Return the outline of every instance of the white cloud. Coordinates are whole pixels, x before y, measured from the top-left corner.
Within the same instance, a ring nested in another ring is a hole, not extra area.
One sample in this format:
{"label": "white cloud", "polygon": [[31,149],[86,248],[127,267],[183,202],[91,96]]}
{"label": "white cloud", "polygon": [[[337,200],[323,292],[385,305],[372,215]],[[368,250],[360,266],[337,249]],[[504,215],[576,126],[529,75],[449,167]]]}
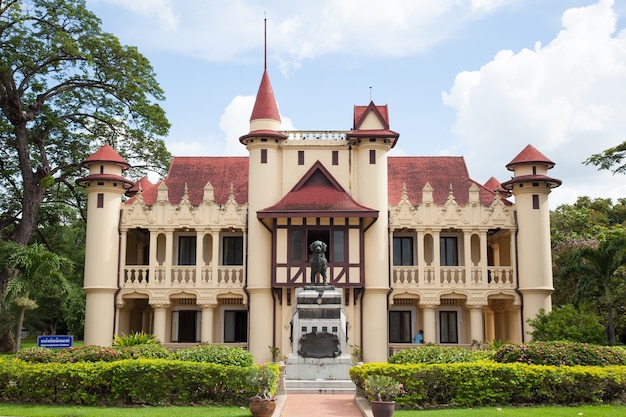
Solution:
{"label": "white cloud", "polygon": [[525,49],[518,52],[500,51],[493,59],[478,70],[459,73],[451,90],[442,94],[444,104],[457,110],[456,121],[453,130],[466,144],[464,152],[473,176],[480,181],[486,181],[491,174],[484,169],[495,160],[506,164],[530,142],[557,164],[550,173],[565,183],[554,196],[596,195],[602,188],[608,197],[616,198],[625,195],[624,177],[608,174],[604,176],[594,175],[597,168],[584,166],[582,162],[591,155],[622,142],[626,131],[626,66],[626,31],[616,32],[616,20],[612,0],[600,0],[596,5],[566,10],[562,18],[563,28],[551,42],[543,47],[537,43],[534,50]]}
{"label": "white cloud", "polygon": [[312,2],[294,2],[290,0],[231,0],[217,4],[200,0],[89,0],[93,2],[104,2],[122,7],[144,17],[157,17],[162,28],[155,27],[150,20],[143,19],[121,27],[132,44],[140,43],[211,61],[250,60],[249,51],[263,47],[263,16],[267,14],[268,34],[268,48],[283,68],[297,67],[302,61],[329,54],[366,58],[377,58],[383,56],[405,56],[425,50],[458,32],[466,23],[510,4],[512,0],[389,0],[382,2],[375,0],[320,0]]}
{"label": "white cloud", "polygon": [[121,7],[141,16],[150,18],[152,17],[156,17],[164,30],[164,31],[168,32],[177,28],[179,21],[179,17],[174,13],[172,5],[172,0],[98,0],[92,0],[92,1],[112,4]]}

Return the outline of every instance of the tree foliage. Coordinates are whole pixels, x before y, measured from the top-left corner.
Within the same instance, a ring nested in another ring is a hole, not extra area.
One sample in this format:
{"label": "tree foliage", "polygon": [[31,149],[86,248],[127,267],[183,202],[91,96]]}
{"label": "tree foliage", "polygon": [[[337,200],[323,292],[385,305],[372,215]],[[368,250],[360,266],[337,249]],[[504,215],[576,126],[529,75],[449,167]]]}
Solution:
{"label": "tree foliage", "polygon": [[169,162],[169,155],[161,138],[169,128],[164,112],[157,102],[165,98],[151,66],[135,47],[123,46],[116,37],[101,30],[99,19],[87,9],[83,0],[11,0],[0,3],[0,141],[0,182],[2,214],[0,229],[8,231],[8,239],[26,244],[37,226],[37,215],[42,203],[53,194],[53,187],[61,185],[71,194],[74,187],[74,180],[80,173],[80,162],[103,143],[109,143],[133,164],[138,164],[157,170],[163,170]]}
{"label": "tree foliage", "polygon": [[626,141],[625,141],[618,145],[607,149],[602,152],[594,154],[583,162],[587,165],[593,165],[597,167],[601,170],[609,170],[616,174],[621,174],[626,173],[626,163],[624,163],[624,159],[626,156]]}
{"label": "tree foliage", "polygon": [[[84,218],[85,193],[75,185],[75,179],[81,176],[81,161],[107,142],[134,166],[129,175],[136,180],[149,170],[164,174],[171,157],[163,140],[169,129],[169,124],[159,102],[165,99],[149,61],[134,47],[122,45],[115,36],[102,30],[100,20],[86,8],[84,0],[0,0],[0,242],[9,240],[25,245],[32,242],[34,236],[49,247],[55,246],[54,238],[43,233],[41,226],[59,220],[60,206],[70,206]],[[0,350],[6,350],[11,341],[6,332],[7,305],[0,303]],[[6,273],[0,275],[0,294],[4,293],[9,277]]]}
{"label": "tree foliage", "polygon": [[606,344],[607,341],[604,329],[596,315],[579,311],[572,304],[562,306],[558,306],[548,313],[542,308],[535,318],[527,320],[534,330],[531,333],[533,341],[564,341],[599,344]]}
{"label": "tree foliage", "polygon": [[9,281],[3,297],[3,301],[16,305],[19,313],[16,328],[17,351],[19,349],[21,328],[26,310],[33,310],[39,307],[33,296],[38,295],[46,295],[62,294],[66,292],[67,286],[64,275],[64,271],[71,271],[72,265],[68,260],[49,251],[42,244],[37,244],[25,246],[12,242],[4,242],[0,247],[0,253],[2,257],[2,268],[7,270],[12,278]]}

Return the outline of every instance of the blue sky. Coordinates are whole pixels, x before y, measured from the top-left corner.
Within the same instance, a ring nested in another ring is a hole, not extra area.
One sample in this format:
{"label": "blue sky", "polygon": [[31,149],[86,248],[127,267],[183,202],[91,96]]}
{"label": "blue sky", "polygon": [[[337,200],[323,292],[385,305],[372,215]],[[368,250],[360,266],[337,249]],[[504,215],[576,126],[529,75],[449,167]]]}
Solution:
{"label": "blue sky", "polygon": [[162,104],[172,125],[166,144],[174,155],[246,155],[237,138],[249,131],[249,118],[263,69],[263,18],[267,17],[267,65],[285,128],[301,130],[349,130],[352,126],[353,105],[388,104],[391,128],[401,134],[392,155],[464,155],[471,177],[482,184],[492,176],[504,182],[512,175],[505,167],[529,142],[557,164],[549,173],[564,182],[551,196],[551,207],[573,203],[578,196],[626,198],[626,176],[597,171],[595,167],[581,164],[587,157],[626,140],[626,0],[327,0],[305,1],[283,0],[87,0],[88,7],[102,19],[104,29],[115,34],[124,44],[133,45],[150,60],[168,99]]}

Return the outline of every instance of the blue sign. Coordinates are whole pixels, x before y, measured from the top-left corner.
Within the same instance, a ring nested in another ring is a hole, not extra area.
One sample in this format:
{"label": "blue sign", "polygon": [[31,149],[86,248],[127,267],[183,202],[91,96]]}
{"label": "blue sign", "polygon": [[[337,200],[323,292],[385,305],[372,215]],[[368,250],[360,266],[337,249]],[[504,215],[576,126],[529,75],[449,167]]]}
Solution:
{"label": "blue sign", "polygon": [[73,336],[69,335],[50,335],[48,336],[38,336],[37,343],[38,347],[53,348],[68,348],[73,346]]}

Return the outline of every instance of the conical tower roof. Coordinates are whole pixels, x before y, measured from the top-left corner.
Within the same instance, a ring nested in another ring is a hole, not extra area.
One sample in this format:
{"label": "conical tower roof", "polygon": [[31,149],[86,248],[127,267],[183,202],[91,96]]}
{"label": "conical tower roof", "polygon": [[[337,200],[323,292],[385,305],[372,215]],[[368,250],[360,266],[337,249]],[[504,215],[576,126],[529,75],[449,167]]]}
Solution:
{"label": "conical tower roof", "polygon": [[258,91],[254,107],[250,118],[250,122],[258,120],[273,120],[280,123],[281,120],[273,90],[267,70],[264,70],[261,82]]}

